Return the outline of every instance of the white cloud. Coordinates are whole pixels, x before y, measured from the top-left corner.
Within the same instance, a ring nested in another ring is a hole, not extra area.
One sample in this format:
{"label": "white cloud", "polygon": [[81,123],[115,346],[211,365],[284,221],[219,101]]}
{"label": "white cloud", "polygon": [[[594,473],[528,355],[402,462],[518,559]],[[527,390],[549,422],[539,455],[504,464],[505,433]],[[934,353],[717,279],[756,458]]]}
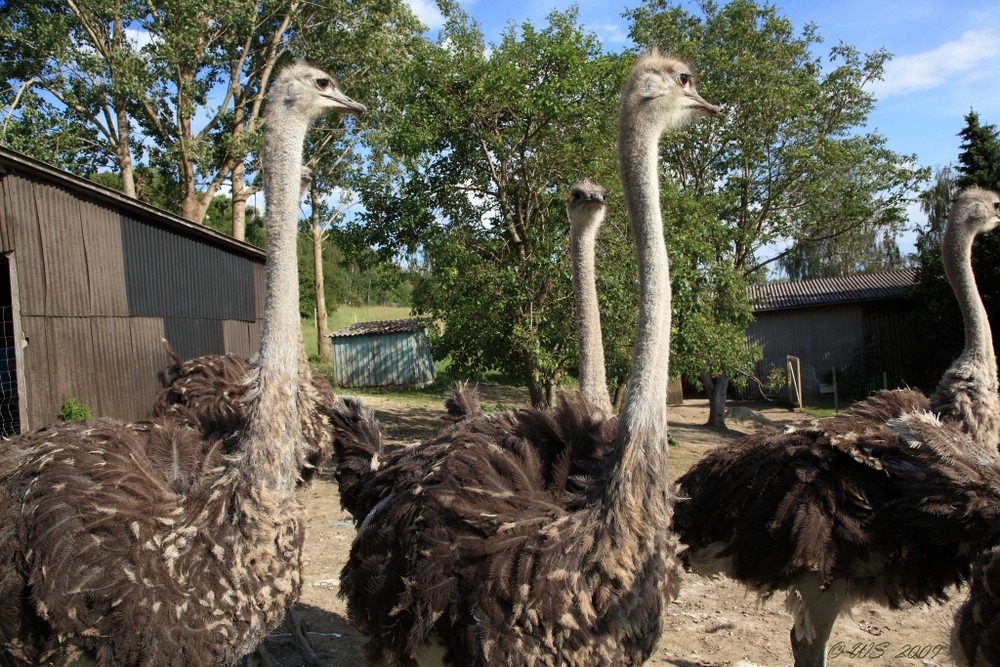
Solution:
{"label": "white cloud", "polygon": [[1000,33],[995,29],[966,31],[959,39],[947,42],[929,51],[892,59],[886,66],[883,80],[874,82],[867,87],[879,99],[935,88],[950,83],[955,76],[978,78],[984,74],[980,69],[988,66],[991,73],[996,65],[990,62],[1000,57]]}
{"label": "white cloud", "polygon": [[623,27],[619,24],[611,22],[605,22],[587,26],[597,35],[600,40],[606,44],[623,44],[627,42],[629,38],[627,33]]}
{"label": "white cloud", "polygon": [[126,40],[138,51],[143,47],[153,42],[153,38],[151,34],[144,29],[140,29],[129,27],[125,29]]}
{"label": "white cloud", "polygon": [[434,0],[406,0],[406,2],[419,20],[430,29],[440,28],[444,23],[444,18]]}

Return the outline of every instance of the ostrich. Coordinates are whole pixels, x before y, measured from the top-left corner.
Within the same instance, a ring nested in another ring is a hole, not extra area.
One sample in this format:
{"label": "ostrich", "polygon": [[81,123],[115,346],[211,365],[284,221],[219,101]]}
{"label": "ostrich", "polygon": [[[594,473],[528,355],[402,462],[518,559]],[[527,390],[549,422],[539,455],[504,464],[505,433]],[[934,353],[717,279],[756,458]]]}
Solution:
{"label": "ostrich", "polygon": [[139,665],[231,664],[254,649],[281,621],[300,590],[303,510],[294,495],[304,444],[299,419],[300,409],[296,256],[297,196],[304,135],[311,120],[328,110],[359,114],[364,107],[346,97],[329,76],[300,62],[283,70],[270,90],[263,151],[268,208],[267,271],[260,362],[252,373],[245,429],[223,462],[196,478],[186,494],[176,493],[146,454],[147,441],[155,436],[176,444],[178,450],[195,450],[206,436],[183,419],[163,417],[129,425],[104,419],[45,428],[9,441],[0,455],[0,565],[0,598],[9,601],[0,618],[0,642],[9,659],[36,665],[65,647],[73,646],[101,665]]}
{"label": "ostrich", "polygon": [[[639,57],[624,89],[619,124],[619,160],[639,261],[640,315],[629,394],[620,419],[612,423],[582,400],[563,399],[553,411],[527,410],[463,420],[422,445],[388,455],[366,481],[355,516],[359,529],[340,580],[351,621],[370,637],[364,651],[369,664],[426,665],[638,665],[649,656],[660,633],[662,608],[676,588],[676,571],[669,531],[671,500],[666,481],[666,394],[670,299],[666,249],[658,200],[657,166],[658,142],[663,132],[718,110],[698,95],[687,65],[654,52]],[[591,476],[579,484],[580,467]]]}
{"label": "ostrich", "polygon": [[573,269],[573,281],[578,328],[580,361],[580,391],[584,398],[592,405],[609,415],[613,412],[605,378],[605,366],[595,274],[595,254],[596,236],[605,216],[607,188],[585,179],[571,186],[567,209],[570,224],[571,250]]}
{"label": "ostrich", "polygon": [[[201,429],[203,439],[192,441],[194,449],[180,449],[176,443],[153,438],[146,442],[146,453],[153,465],[164,472],[171,486],[177,493],[186,494],[196,479],[207,470],[222,465],[222,457],[239,442],[239,436],[246,424],[247,397],[250,387],[247,381],[253,364],[239,355],[205,355],[184,361],[174,353],[166,339],[161,341],[170,360],[164,374],[165,386],[154,402],[152,416],[185,420]],[[331,416],[338,400],[325,376],[306,367],[308,382],[300,380],[299,397],[301,428],[306,446],[300,453],[298,485],[308,485],[332,452]],[[308,665],[322,665],[311,644],[302,621],[293,608],[288,608],[284,625]],[[274,664],[262,642],[256,650],[261,663]]]}
{"label": "ostrich", "polygon": [[972,245],[976,235],[1000,226],[1000,197],[997,193],[977,187],[970,187],[959,193],[952,203],[942,241],[942,259],[946,277],[958,300],[964,324],[965,348],[944,374],[930,400],[931,408],[945,420],[958,423],[976,440],[995,449],[1000,443],[1000,396],[998,392],[997,365],[990,326],[973,274],[971,260]]}
{"label": "ostrich", "polygon": [[[796,666],[825,665],[826,644],[837,615],[855,601],[870,600],[892,607],[946,597],[947,588],[969,578],[971,559],[995,541],[993,528],[1000,512],[1000,466],[995,457],[994,417],[975,413],[995,403],[996,371],[988,325],[971,276],[970,249],[974,235],[1000,224],[995,195],[972,189],[960,194],[949,216],[943,251],[949,276],[965,314],[967,348],[943,379],[934,399],[938,407],[956,405],[953,410],[943,410],[945,422],[928,411],[932,403],[918,391],[883,391],[856,404],[846,414],[794,424],[784,432],[766,431],[710,452],[678,480],[678,500],[674,518],[686,565],[703,574],[725,573],[765,596],[788,589],[788,607],[795,617],[790,640]],[[965,378],[961,384],[949,382],[949,378]],[[982,376],[992,366],[993,378]]]}
{"label": "ostrich", "polygon": [[[580,356],[580,393],[593,406],[611,415],[612,407],[605,380],[605,369],[594,268],[596,236],[606,211],[607,188],[586,179],[571,186],[566,206],[570,225],[574,296],[578,328]],[[447,413],[443,420],[453,423],[478,413],[480,409],[477,387],[465,381],[459,381],[445,403]]]}

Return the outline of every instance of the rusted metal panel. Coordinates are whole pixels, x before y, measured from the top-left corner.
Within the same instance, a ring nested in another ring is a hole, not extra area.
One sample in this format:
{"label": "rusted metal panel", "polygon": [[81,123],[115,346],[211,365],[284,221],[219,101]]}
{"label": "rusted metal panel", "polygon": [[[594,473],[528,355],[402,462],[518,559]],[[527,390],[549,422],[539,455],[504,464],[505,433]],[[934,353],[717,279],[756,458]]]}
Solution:
{"label": "rusted metal panel", "polygon": [[97,384],[97,400],[91,407],[95,416],[106,416],[126,420],[132,419],[141,415],[136,415],[135,396],[142,392],[136,372],[136,357],[133,347],[131,325],[127,317],[90,318],[94,343],[94,362],[101,379]]}
{"label": "rusted metal panel", "polygon": [[255,322],[251,323],[237,320],[225,320],[223,324],[223,334],[226,354],[235,354],[245,358],[250,358],[256,354],[259,348],[259,325]]}
{"label": "rusted metal panel", "polygon": [[264,310],[264,289],[266,277],[266,266],[262,263],[254,263],[252,266],[252,275],[254,294],[255,299],[254,306],[254,316],[251,321],[259,322],[263,316]]}
{"label": "rusted metal panel", "polygon": [[11,174],[7,173],[0,166],[0,251],[5,252],[10,252],[13,247],[8,230],[7,193],[8,184],[13,177]]}
{"label": "rusted metal panel", "polygon": [[122,415],[123,419],[132,420],[147,416],[154,400],[162,388],[162,373],[166,366],[166,356],[162,343],[165,334],[163,320],[159,318],[150,318],[131,317],[128,321],[130,328],[134,364],[133,369],[137,389],[132,401],[132,413]]}
{"label": "rusted metal panel", "polygon": [[89,286],[92,315],[108,317],[125,317],[129,314],[127,297],[125,288],[123,251],[121,237],[121,214],[105,205],[95,202],[81,201],[81,208],[85,211],[83,217],[83,238]]}
{"label": "rusted metal panel", "polygon": [[56,185],[45,182],[39,182],[33,187],[38,218],[45,286],[45,315],[61,317],[86,316],[91,315],[89,282],[80,216],[80,205],[76,198]]}
{"label": "rusted metal panel", "polygon": [[5,221],[12,250],[17,257],[20,286],[20,306],[23,316],[43,315],[45,311],[45,300],[46,284],[37,210],[36,211],[33,181],[12,173],[4,178],[7,196],[5,203]]}
{"label": "rusted metal panel", "polygon": [[65,399],[74,398],[88,404],[94,412],[132,420],[145,416],[161,386],[159,375],[167,364],[161,341],[168,328],[184,356],[231,351],[251,356],[258,347],[263,300],[264,254],[252,247],[32,159],[0,147],[0,246],[9,253],[19,276],[13,309],[19,314],[23,347],[18,343],[23,429],[51,423]]}
{"label": "rusted metal panel", "polygon": [[916,272],[913,268],[867,274],[860,274],[795,281],[782,281],[748,286],[748,294],[755,312],[838,305],[900,298],[912,292],[916,277]]}
{"label": "rusted metal panel", "polygon": [[33,429],[53,421],[56,415],[51,415],[48,409],[48,398],[51,394],[48,349],[46,344],[45,317],[21,314],[21,332],[23,344],[20,358],[23,374],[26,380],[21,397],[22,430]]}
{"label": "rusted metal panel", "polygon": [[164,318],[164,336],[168,341],[176,354],[185,359],[206,355],[217,354],[222,354],[226,353],[222,320],[212,319]]}
{"label": "rusted metal panel", "polygon": [[44,404],[44,414],[49,423],[55,420],[66,400],[74,399],[85,404],[93,410],[99,400],[98,386],[100,382],[94,357],[94,342],[89,318],[77,317],[46,317],[45,322],[45,344],[49,361],[50,393]]}

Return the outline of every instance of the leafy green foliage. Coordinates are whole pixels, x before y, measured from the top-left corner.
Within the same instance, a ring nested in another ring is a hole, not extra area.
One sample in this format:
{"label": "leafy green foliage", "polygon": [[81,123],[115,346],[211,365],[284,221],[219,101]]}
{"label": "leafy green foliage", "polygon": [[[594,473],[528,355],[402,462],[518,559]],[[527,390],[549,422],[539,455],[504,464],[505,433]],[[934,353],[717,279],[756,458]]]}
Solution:
{"label": "leafy green foliage", "polygon": [[62,422],[67,422],[88,420],[92,418],[92,413],[88,406],[78,401],[73,397],[63,404],[56,418]]}
{"label": "leafy green foliage", "polygon": [[398,101],[404,109],[386,130],[383,154],[376,154],[361,189],[364,211],[348,230],[358,246],[375,246],[388,255],[400,252],[424,256],[427,274],[414,288],[414,309],[445,323],[443,331],[432,339],[436,356],[450,355],[453,373],[472,376],[495,368],[528,385],[535,405],[546,404],[559,381],[577,361],[563,188],[585,175],[612,183],[614,170],[613,127],[622,74],[620,60],[602,55],[596,39],[580,30],[573,12],[551,14],[542,30],[528,24],[507,29],[500,42],[487,50],[477,29],[456,11],[436,44],[428,44],[406,65],[407,95]]}

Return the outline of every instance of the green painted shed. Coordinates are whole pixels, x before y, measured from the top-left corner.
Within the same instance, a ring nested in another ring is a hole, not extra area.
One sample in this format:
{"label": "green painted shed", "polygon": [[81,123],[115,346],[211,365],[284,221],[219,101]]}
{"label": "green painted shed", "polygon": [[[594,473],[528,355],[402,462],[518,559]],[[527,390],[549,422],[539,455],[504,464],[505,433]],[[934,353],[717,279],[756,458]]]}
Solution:
{"label": "green painted shed", "polygon": [[425,324],[418,319],[405,319],[355,323],[330,335],[333,357],[333,378],[336,385],[346,387],[424,386],[434,381],[436,373],[433,357],[425,332]]}

